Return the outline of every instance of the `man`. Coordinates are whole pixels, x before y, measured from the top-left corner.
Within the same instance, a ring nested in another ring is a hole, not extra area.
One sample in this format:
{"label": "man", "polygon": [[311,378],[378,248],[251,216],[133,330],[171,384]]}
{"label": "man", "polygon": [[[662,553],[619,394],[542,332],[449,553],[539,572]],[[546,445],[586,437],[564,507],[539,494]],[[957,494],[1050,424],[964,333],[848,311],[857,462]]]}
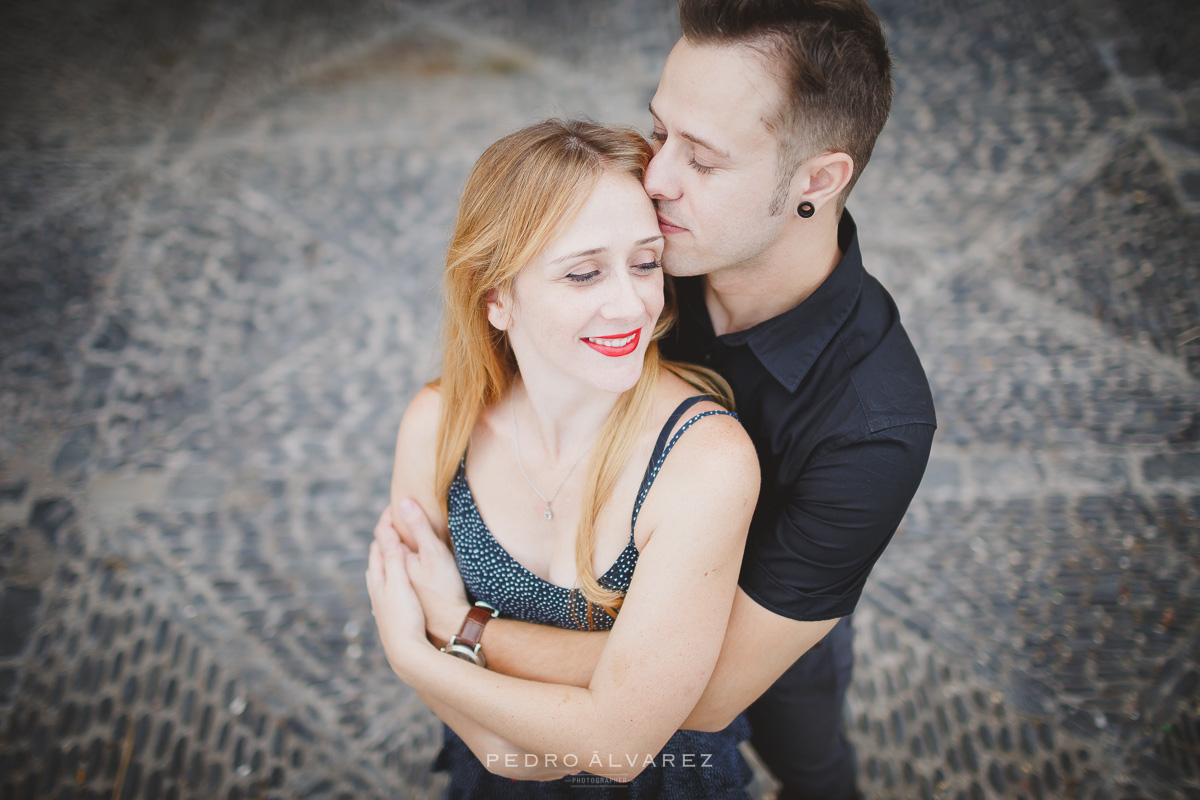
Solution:
{"label": "man", "polygon": [[[888,293],[863,270],[854,221],[842,209],[887,117],[892,94],[890,61],[878,20],[862,0],[680,0],[683,37],[673,49],[650,107],[656,153],[645,175],[645,189],[656,204],[666,243],[664,266],[676,279],[681,321],[664,348],[669,356],[710,366],[731,382],[741,419],[756,445],[762,473],[761,493],[750,530],[728,633],[708,688],[683,728],[721,729],[748,707],[754,746],[784,785],[780,798],[854,798],[855,757],[840,725],[852,664],[851,614],[868,574],[899,524],[925,469],[935,424],[931,392]],[[606,636],[496,619],[485,623],[488,668],[525,678],[587,686]],[[431,637],[438,645],[463,631],[467,605],[427,586],[419,588]],[[409,531],[428,524],[407,502],[397,509],[396,526]],[[448,561],[443,576],[453,584],[453,563]]]}

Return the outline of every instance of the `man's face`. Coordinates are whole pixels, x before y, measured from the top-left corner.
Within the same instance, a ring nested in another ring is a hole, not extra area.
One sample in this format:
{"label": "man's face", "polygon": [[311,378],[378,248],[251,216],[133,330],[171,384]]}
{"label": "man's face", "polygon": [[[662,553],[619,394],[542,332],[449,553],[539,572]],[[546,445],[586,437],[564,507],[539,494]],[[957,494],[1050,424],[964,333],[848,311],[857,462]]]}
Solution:
{"label": "man's face", "polygon": [[778,79],[763,67],[761,56],[746,47],[696,45],[683,38],[676,44],[668,59],[651,105],[654,127],[652,137],[656,153],[645,173],[644,187],[657,206],[660,227],[666,238],[664,265],[668,273],[681,276],[712,273],[732,267],[752,265],[769,253],[789,215],[769,213],[777,182],[777,142],[765,123],[783,100]]}

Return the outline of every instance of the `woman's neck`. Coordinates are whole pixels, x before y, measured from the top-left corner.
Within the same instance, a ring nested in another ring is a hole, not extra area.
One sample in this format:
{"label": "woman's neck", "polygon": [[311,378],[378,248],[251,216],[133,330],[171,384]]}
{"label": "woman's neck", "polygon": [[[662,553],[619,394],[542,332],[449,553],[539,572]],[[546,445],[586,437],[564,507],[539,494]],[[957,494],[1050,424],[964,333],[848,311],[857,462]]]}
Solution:
{"label": "woman's neck", "polygon": [[619,399],[620,395],[595,389],[566,388],[557,380],[552,387],[549,381],[539,381],[536,376],[525,376],[513,382],[511,401],[516,422],[515,436],[519,431],[521,450],[533,459],[548,465],[575,458],[595,441],[609,415]]}

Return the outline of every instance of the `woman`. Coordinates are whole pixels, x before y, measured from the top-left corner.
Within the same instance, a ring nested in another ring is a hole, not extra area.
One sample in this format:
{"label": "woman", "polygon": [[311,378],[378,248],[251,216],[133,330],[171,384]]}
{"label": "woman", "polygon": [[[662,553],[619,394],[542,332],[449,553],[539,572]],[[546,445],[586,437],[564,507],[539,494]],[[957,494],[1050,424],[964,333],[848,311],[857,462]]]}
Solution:
{"label": "woman", "polygon": [[585,779],[581,776],[543,783],[512,782],[508,776],[548,782],[580,770],[633,785],[619,796],[743,796],[748,771],[735,750],[744,724],[716,733],[676,732],[700,696],[716,663],[735,590],[742,550],[758,488],[758,464],[748,438],[729,413],[697,392],[721,393],[716,375],[661,362],[654,339],[666,329],[661,261],[663,238],[640,180],[653,152],[640,134],[585,123],[548,121],[507,136],[483,153],[464,189],[444,280],[446,309],[443,377],[417,394],[401,422],[392,488],[393,502],[414,497],[443,538],[451,540],[469,592],[505,614],[564,627],[612,629],[588,688],[537,683],[499,675],[437,649],[426,640],[424,615],[405,571],[420,555],[418,542],[375,541],[366,578],[381,637],[391,666],[452,729],[438,763],[451,777],[451,796],[552,796]]}

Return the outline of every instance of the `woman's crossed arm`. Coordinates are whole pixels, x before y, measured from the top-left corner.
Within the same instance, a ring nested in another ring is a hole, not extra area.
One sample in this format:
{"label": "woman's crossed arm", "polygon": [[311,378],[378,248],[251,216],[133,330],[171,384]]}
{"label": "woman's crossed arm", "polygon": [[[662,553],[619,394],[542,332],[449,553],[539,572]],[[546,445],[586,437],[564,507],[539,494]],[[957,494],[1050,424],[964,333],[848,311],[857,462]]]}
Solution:
{"label": "woman's crossed arm", "polygon": [[[406,560],[421,558],[419,542],[384,541],[373,546],[368,571],[368,586],[385,651],[395,672],[421,694],[467,718],[526,752],[622,781],[634,778],[685,720],[705,689],[720,651],[734,595],[745,536],[757,497],[759,465],[742,427],[729,417],[715,416],[696,425],[680,439],[658,477],[639,524],[650,525],[652,534],[643,549],[619,617],[607,638],[590,683],[585,687],[540,683],[497,674],[439,652],[425,637],[425,617],[405,571]],[[415,419],[401,426],[393,498],[422,495],[404,476],[413,474],[417,441],[406,441],[406,432],[423,429],[419,437],[429,439],[428,428]],[[425,397],[426,413],[436,410],[436,399]]]}

